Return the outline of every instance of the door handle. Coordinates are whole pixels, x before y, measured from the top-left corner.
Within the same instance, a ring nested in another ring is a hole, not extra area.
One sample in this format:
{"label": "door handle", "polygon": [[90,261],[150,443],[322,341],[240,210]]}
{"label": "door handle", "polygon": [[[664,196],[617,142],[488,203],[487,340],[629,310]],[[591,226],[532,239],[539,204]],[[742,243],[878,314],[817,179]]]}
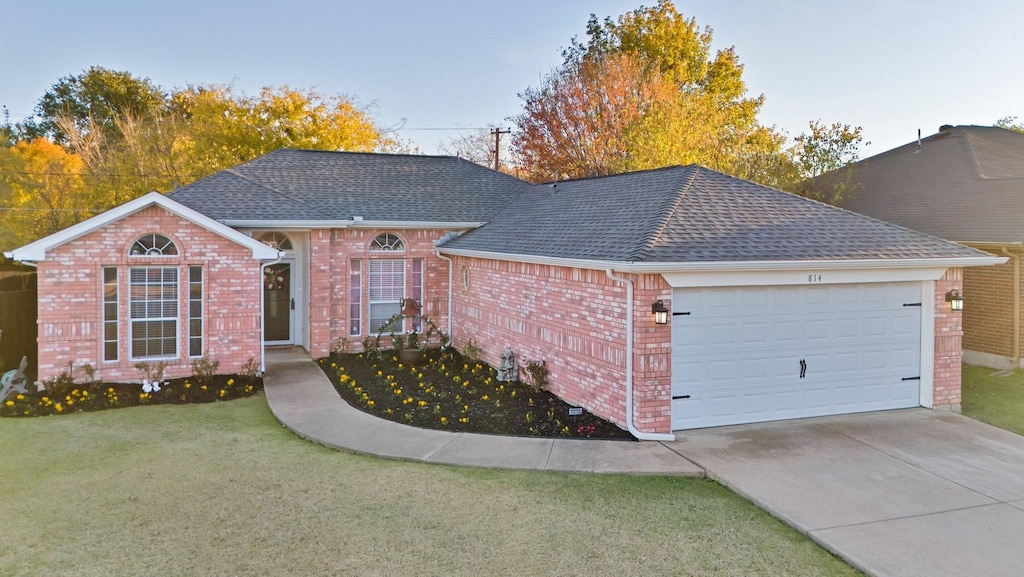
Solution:
{"label": "door handle", "polygon": [[290,308],[291,310],[295,310],[295,300],[293,296],[291,299],[290,297]]}
{"label": "door handle", "polygon": [[802,379],[806,377],[807,364],[805,360],[801,359],[799,362],[800,367],[800,371],[799,378]]}

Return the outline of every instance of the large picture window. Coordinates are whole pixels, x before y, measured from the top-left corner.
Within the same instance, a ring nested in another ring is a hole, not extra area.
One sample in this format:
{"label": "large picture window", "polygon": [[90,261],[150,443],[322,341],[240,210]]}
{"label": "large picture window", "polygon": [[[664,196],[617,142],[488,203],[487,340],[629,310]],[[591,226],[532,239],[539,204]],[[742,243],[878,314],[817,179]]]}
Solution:
{"label": "large picture window", "polygon": [[134,267],[129,270],[129,284],[131,331],[131,355],[133,359],[177,357],[178,311],[178,269],[170,267]]}
{"label": "large picture window", "polygon": [[368,273],[369,279],[369,327],[371,332],[376,332],[394,315],[401,312],[401,301],[404,297],[405,285],[405,259],[375,259],[369,261]]}

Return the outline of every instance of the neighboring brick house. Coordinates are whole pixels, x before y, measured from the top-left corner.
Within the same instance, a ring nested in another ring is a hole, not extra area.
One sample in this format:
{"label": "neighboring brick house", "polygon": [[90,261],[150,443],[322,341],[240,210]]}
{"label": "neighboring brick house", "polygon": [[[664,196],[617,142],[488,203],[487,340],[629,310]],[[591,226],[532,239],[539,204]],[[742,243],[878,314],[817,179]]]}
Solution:
{"label": "neighboring brick house", "polygon": [[45,379],[69,363],[94,365],[101,379],[138,379],[137,361],[167,361],[169,376],[188,374],[190,360],[205,353],[232,372],[251,358],[262,361],[265,345],[302,346],[314,357],[326,356],[341,338],[355,348],[410,297],[463,348],[471,338],[493,364],[507,344],[519,358],[546,362],[552,392],[646,438],[665,438],[675,429],[916,406],[957,408],[960,400],[960,313],[952,312],[944,296],[960,285],[962,267],[996,264],[1004,259],[692,165],[536,186],[456,158],[279,150],[163,196],[154,192],[7,255],[39,266],[39,375]]}
{"label": "neighboring brick house", "polygon": [[[996,368],[1024,368],[1024,345],[1020,336],[1024,323],[1021,256],[1024,245],[1024,134],[996,127],[944,125],[935,134],[858,162],[838,176],[853,191],[840,203],[844,208],[982,250],[1009,259],[1002,265],[964,270],[963,285],[964,362]],[[823,183],[837,175],[825,175]]]}

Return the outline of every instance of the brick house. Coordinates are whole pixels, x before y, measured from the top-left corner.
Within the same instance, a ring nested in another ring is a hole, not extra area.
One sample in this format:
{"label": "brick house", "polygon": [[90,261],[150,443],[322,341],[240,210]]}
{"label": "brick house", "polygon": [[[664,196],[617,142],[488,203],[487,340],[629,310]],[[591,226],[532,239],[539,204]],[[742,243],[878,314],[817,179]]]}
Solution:
{"label": "brick house", "polygon": [[138,380],[137,361],[165,361],[169,376],[189,375],[191,359],[206,354],[232,372],[250,359],[262,360],[266,345],[299,345],[315,357],[326,356],[340,338],[356,347],[410,297],[463,348],[472,338],[493,365],[507,344],[522,359],[544,360],[554,393],[646,438],[667,438],[673,430],[738,423],[917,406],[957,409],[960,401],[961,318],[945,297],[961,285],[963,267],[1003,263],[1002,258],[695,166],[669,168],[536,186],[456,158],[280,150],[165,195],[152,193],[7,254],[14,259],[35,264],[39,271],[39,377],[45,378],[70,363],[92,365],[105,380]]}
{"label": "brick house", "polygon": [[996,266],[966,269],[963,274],[963,345],[965,362],[994,368],[1024,368],[1024,345],[1020,336],[1024,323],[1021,259],[1024,242],[1024,134],[996,127],[943,125],[938,133],[853,164],[850,178],[854,191],[840,204],[851,210],[1007,258],[1006,263]]}

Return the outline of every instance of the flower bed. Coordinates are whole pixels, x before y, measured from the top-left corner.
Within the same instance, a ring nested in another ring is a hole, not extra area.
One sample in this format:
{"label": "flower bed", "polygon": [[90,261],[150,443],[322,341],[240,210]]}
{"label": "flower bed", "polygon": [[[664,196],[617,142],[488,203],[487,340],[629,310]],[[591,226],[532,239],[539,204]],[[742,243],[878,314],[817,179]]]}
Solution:
{"label": "flower bed", "polygon": [[0,417],[17,417],[40,416],[146,405],[204,403],[222,401],[251,396],[263,388],[262,378],[233,375],[216,375],[211,378],[208,384],[199,383],[194,377],[168,380],[156,390],[144,391],[141,384],[95,382],[51,384],[46,391],[22,394],[12,393],[0,406]]}
{"label": "flower bed", "polygon": [[320,367],[333,382],[341,397],[354,407],[384,419],[429,429],[522,436],[623,439],[634,439],[626,431],[585,411],[577,416],[569,416],[570,405],[547,391],[535,391],[520,381],[498,382],[494,369],[483,363],[466,361],[458,352],[430,350],[421,364],[409,365],[401,363],[394,351],[383,351],[381,355],[337,354],[317,361]]}

